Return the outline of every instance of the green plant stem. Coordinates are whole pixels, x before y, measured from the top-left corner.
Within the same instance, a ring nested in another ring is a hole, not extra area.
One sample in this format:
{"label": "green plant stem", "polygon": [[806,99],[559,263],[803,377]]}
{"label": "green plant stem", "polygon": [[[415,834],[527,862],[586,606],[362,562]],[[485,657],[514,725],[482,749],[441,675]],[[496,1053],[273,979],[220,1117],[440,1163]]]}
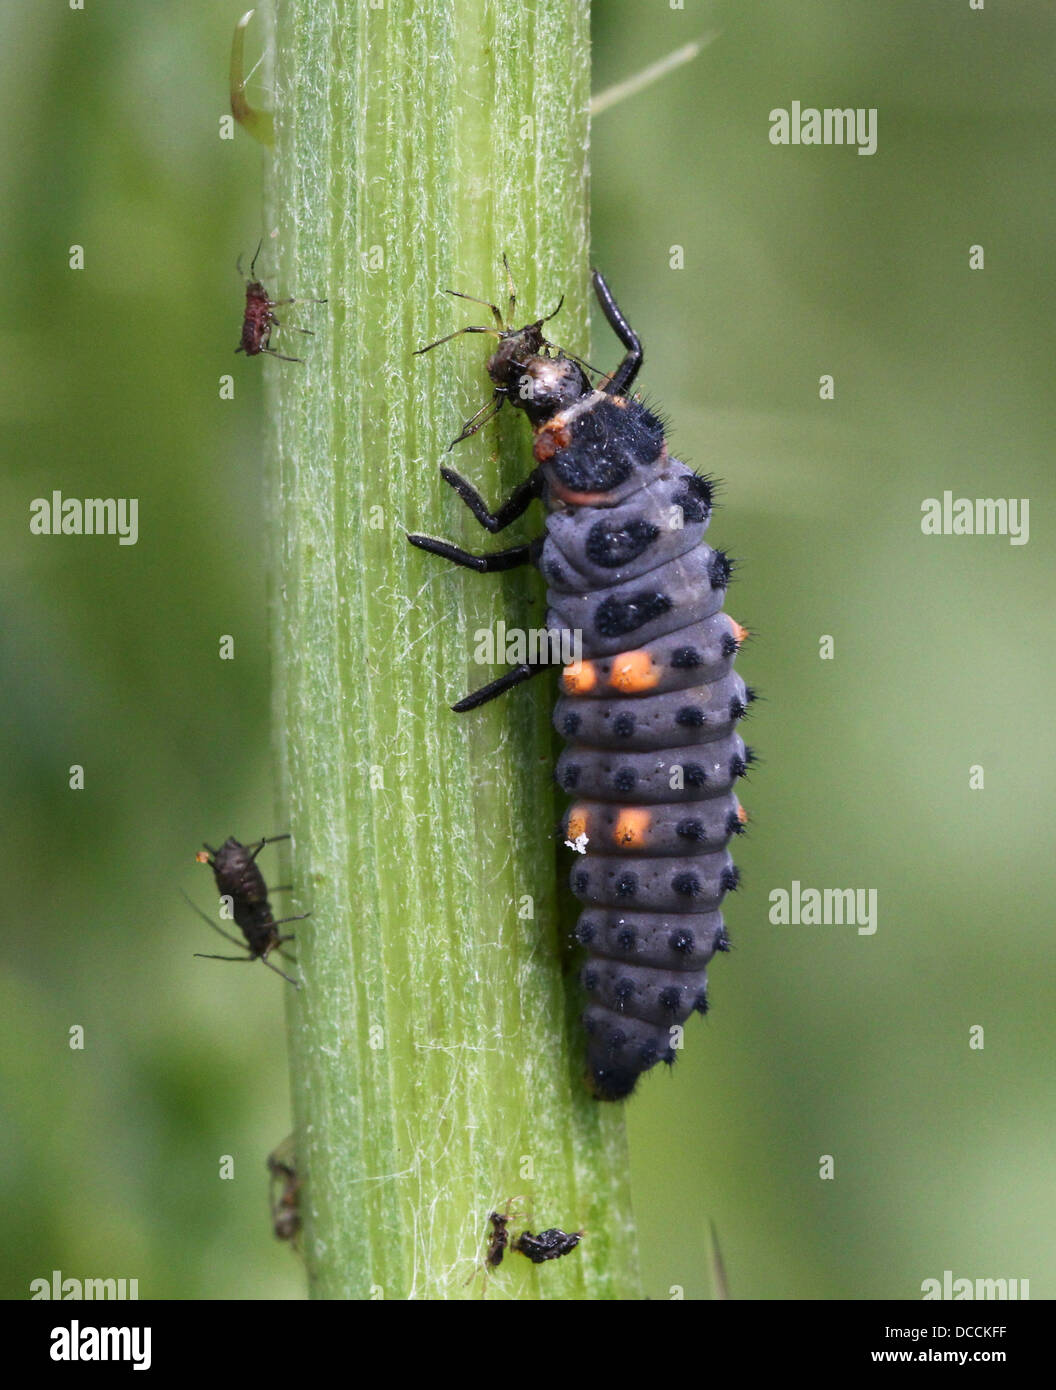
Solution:
{"label": "green plant stem", "polygon": [[[521,321],[565,303],[551,334],[574,352],[586,349],[589,7],[585,0],[420,0],[374,8],[365,0],[279,0],[275,26],[277,293],[328,296],[327,308],[293,305],[279,316],[318,331],[305,341],[283,327],[274,344],[306,364],[268,363],[274,375],[276,582],[274,605],[277,752],[300,911],[312,909],[296,941],[303,988],[290,1002],[291,1061],[310,1288],[321,1297],[493,1297],[635,1298],[639,1290],[621,1107],[594,1102],[583,1085],[575,974],[566,975],[567,928],[557,920],[549,677],[541,677],[471,715],[455,716],[448,705],[503,669],[472,661],[478,628],[544,626],[543,585],[532,569],[484,579],[410,548],[403,531],[424,529],[482,551],[514,543],[542,529],[538,508],[497,540],[479,529],[437,470],[452,462],[495,504],[530,470],[526,422],[512,410],[446,457],[447,444],[490,393],[483,362],[493,339],[467,335],[418,358],[412,350],[468,322],[491,324],[490,311],[440,294],[448,286],[505,303],[503,251],[515,272]],[[537,1268],[515,1254],[488,1277],[480,1272],[491,1212],[515,1200],[512,1228],[558,1226],[587,1233],[571,1256]]]}

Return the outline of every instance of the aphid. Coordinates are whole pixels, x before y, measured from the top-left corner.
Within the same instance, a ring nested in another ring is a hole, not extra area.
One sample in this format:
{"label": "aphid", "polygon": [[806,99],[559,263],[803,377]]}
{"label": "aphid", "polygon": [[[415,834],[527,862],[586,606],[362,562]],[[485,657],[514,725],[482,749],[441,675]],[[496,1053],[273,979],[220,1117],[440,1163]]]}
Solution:
{"label": "aphid", "polygon": [[[301,302],[324,304],[327,299],[314,299],[300,300],[292,297],[276,301],[271,300],[263,284],[254,278],[256,261],[263,242],[259,244],[251,263],[250,275],[245,284],[246,301],[240,343],[235,352],[243,352],[247,355],[257,355],[264,352],[286,361],[300,362],[304,359],[282,355],[270,347],[271,330],[283,326],[273,312],[274,307]],[[295,330],[314,337],[313,331],[298,326]],[[239,274],[243,274],[240,257],[237,263]]]}
{"label": "aphid", "polygon": [[[592,274],[601,310],[626,352],[618,367],[594,389],[580,360],[555,348],[543,337],[544,318],[515,329],[489,304],[497,327],[472,326],[459,332],[492,333],[499,342],[486,367],[495,390],[491,401],[463,427],[459,440],[477,431],[507,401],[527,415],[533,429],[535,469],[493,513],[470,482],[448,468],[441,473],[485,529],[498,533],[540,498],[547,510],[544,534],[531,543],[481,555],[421,534],[407,537],[413,545],[483,574],[535,562],[548,582],[547,629],[580,633],[583,659],[565,666],[553,722],[569,744],[556,764],[558,785],[580,798],[564,816],[565,840],[582,853],[571,873],[572,890],[585,907],[575,931],[589,958],[580,978],[592,999],[584,1015],[590,1085],[599,1099],[620,1100],[631,1093],[639,1075],[661,1061],[673,1063],[682,1024],[693,1011],[706,1011],[706,966],[716,951],[729,949],[719,904],[739,879],[726,847],[747,819],[733,788],[753,758],[735,730],[754,694],[731,668],[747,631],[722,612],[732,562],[703,541],[712,510],[713,483],[668,454],[662,421],[640,399],[628,394],[642,363],[642,347],[600,273]],[[546,668],[525,662],[454,704],[458,712],[476,708]],[[507,320],[513,321],[513,283]]]}
{"label": "aphid", "polygon": [[[291,837],[284,835],[262,839],[254,845],[245,846],[230,836],[218,850],[207,845],[195,855],[197,862],[211,865],[220,896],[230,900],[233,919],[243,934],[248,955],[232,957],[194,953],[199,958],[233,961],[250,961],[261,959],[264,964],[296,987],[299,983],[266,959],[273,949],[285,959],[290,959],[281,949],[282,944],[294,939],[293,934],[279,935],[278,926],[308,917],[309,912],[275,920],[270,906],[267,886],[255,859],[264,846]],[[226,939],[239,946],[243,944],[196,908],[207,923]]]}
{"label": "aphid", "polygon": [[485,1258],[485,1263],[488,1268],[494,1269],[500,1266],[509,1243],[508,1227],[510,1215],[493,1211],[489,1216],[489,1220],[492,1226],[488,1249]]}
{"label": "aphid", "polygon": [[299,1204],[299,1196],[302,1180],[297,1171],[291,1135],[267,1157],[266,1163],[271,1179],[270,1201],[274,1233],[278,1239],[294,1241],[298,1235],[302,1225]]}
{"label": "aphid", "polygon": [[510,1248],[524,1255],[534,1263],[538,1264],[565,1256],[575,1249],[582,1237],[582,1232],[569,1233],[556,1228],[551,1228],[535,1235],[527,1229],[511,1242]]}

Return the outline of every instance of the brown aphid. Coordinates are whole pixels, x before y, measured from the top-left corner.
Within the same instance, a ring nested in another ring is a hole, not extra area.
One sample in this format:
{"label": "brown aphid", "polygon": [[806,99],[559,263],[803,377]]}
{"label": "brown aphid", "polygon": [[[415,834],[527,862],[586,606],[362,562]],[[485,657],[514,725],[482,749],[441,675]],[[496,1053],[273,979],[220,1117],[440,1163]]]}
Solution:
{"label": "brown aphid", "polygon": [[[263,242],[260,242],[254,255],[245,287],[246,299],[240,343],[235,350],[251,356],[266,352],[284,361],[300,362],[304,360],[279,353],[269,346],[272,330],[282,326],[273,312],[274,307],[298,302],[327,303],[327,299],[311,299],[299,301],[293,297],[275,301],[271,300],[263,284],[254,278],[256,261]],[[295,330],[314,337],[313,331],[300,327]],[[239,274],[243,274],[240,257],[237,266]]]}
{"label": "brown aphid", "polygon": [[[248,954],[235,957],[195,953],[196,957],[229,961],[252,961],[258,959],[297,988],[299,983],[266,958],[274,949],[285,959],[290,959],[281,948],[283,944],[294,939],[293,934],[280,934],[277,928],[286,923],[306,918],[310,913],[299,914],[282,919],[275,919],[268,899],[268,889],[255,858],[266,845],[290,836],[262,838],[255,845],[244,845],[231,836],[217,850],[207,844],[196,855],[196,861],[211,866],[220,896],[229,900],[233,919],[242,932]],[[235,945],[242,946],[242,942],[225,931],[203,912],[195,908],[211,927]]]}
{"label": "brown aphid", "polygon": [[557,1228],[551,1228],[535,1234],[526,1229],[512,1242],[510,1248],[525,1256],[534,1263],[538,1264],[565,1256],[575,1249],[582,1237],[582,1232],[569,1233]]}
{"label": "brown aphid", "polygon": [[271,1179],[271,1206],[274,1234],[280,1240],[295,1241],[301,1229],[300,1200],[299,1196],[302,1180],[297,1171],[292,1134],[267,1157],[266,1163]]}
{"label": "brown aphid", "polygon": [[493,1211],[489,1217],[492,1227],[488,1250],[485,1259],[486,1266],[493,1269],[501,1265],[506,1250],[509,1244],[508,1224],[510,1219],[509,1215]]}

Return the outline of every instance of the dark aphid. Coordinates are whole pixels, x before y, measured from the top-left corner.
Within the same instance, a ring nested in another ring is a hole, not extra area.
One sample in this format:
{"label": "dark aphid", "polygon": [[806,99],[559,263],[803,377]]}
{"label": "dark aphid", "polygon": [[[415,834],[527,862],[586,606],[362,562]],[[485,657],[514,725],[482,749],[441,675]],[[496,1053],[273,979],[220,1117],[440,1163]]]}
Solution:
{"label": "dark aphid", "polygon": [[270,1201],[274,1233],[278,1239],[294,1241],[299,1234],[302,1225],[300,1212],[299,1197],[302,1180],[297,1171],[292,1134],[267,1157],[266,1164],[271,1180]]}
{"label": "dark aphid", "polygon": [[[722,611],[732,562],[703,540],[712,510],[713,483],[669,455],[662,420],[630,391],[642,362],[642,347],[599,272],[592,281],[602,312],[626,352],[616,369],[593,387],[583,362],[546,342],[542,319],[514,329],[512,283],[508,316],[489,304],[496,326],[473,326],[459,331],[492,334],[499,342],[486,366],[495,391],[487,405],[463,426],[459,440],[477,431],[507,401],[527,415],[533,429],[535,469],[493,513],[469,481],[446,467],[441,473],[485,529],[498,533],[539,498],[547,510],[544,534],[531,543],[480,555],[426,535],[409,535],[411,544],[476,572],[489,573],[535,562],[548,583],[546,628],[581,635],[582,659],[565,667],[553,722],[568,744],[557,764],[558,783],[579,798],[564,817],[565,838],[579,853],[571,875],[572,890],[585,906],[575,932],[590,957],[581,977],[591,999],[584,1016],[590,1085],[600,1099],[617,1100],[631,1094],[639,1075],[661,1061],[672,1064],[686,1018],[707,1008],[706,968],[715,951],[729,948],[719,905],[739,881],[726,846],[747,820],[733,788],[752,760],[736,729],[752,697],[732,665],[747,632]],[[546,667],[525,662],[456,703],[456,712],[476,708]]]}
{"label": "dark aphid", "polygon": [[500,1266],[509,1243],[508,1226],[510,1219],[510,1215],[493,1211],[489,1217],[492,1228],[487,1252],[485,1258],[485,1263],[488,1268],[494,1269]]}
{"label": "dark aphid", "polygon": [[[206,844],[196,855],[197,862],[211,865],[220,896],[230,900],[233,919],[244,935],[247,956],[231,957],[194,953],[200,958],[234,961],[252,961],[258,959],[297,988],[298,983],[266,958],[273,949],[285,959],[290,959],[281,948],[283,943],[294,940],[293,934],[280,935],[278,927],[289,922],[302,920],[311,914],[306,913],[275,920],[268,899],[268,889],[255,858],[265,846],[291,837],[283,835],[262,839],[254,845],[244,845],[230,836],[218,850]],[[200,913],[210,926],[238,947],[244,943],[222,929],[204,913]]]}
{"label": "dark aphid", "polygon": [[569,1233],[556,1228],[551,1228],[535,1235],[527,1229],[511,1242],[510,1248],[524,1255],[534,1263],[538,1264],[565,1256],[575,1249],[582,1237],[582,1232]]}
{"label": "dark aphid", "polygon": [[[271,330],[283,326],[273,312],[274,307],[301,302],[324,304],[327,299],[313,299],[301,300],[291,297],[276,301],[271,300],[263,284],[254,278],[256,260],[262,243],[259,243],[251,263],[250,274],[245,287],[246,299],[240,344],[234,351],[256,356],[263,352],[287,361],[300,362],[304,359],[282,355],[270,347]],[[314,337],[313,331],[297,326],[296,331]],[[237,266],[240,276],[243,272],[240,257]]]}

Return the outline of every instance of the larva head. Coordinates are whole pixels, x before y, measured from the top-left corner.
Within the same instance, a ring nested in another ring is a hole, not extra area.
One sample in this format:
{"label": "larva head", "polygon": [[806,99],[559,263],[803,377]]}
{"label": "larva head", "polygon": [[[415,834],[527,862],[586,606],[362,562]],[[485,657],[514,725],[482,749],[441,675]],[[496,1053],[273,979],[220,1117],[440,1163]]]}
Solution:
{"label": "larva head", "polygon": [[592,390],[582,404],[559,410],[537,425],[533,451],[552,495],[565,504],[608,507],[617,505],[655,479],[666,454],[662,422],[638,400]]}

